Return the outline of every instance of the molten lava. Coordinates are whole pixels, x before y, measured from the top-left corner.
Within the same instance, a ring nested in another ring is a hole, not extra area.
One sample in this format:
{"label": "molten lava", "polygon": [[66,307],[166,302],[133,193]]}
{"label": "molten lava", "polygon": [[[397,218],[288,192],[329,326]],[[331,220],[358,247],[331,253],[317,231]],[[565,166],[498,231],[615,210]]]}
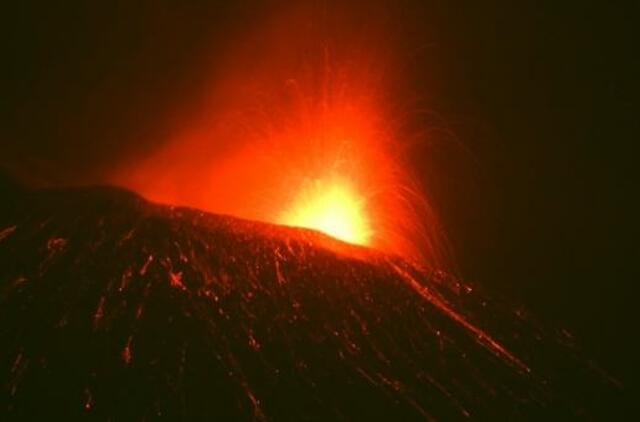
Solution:
{"label": "molten lava", "polygon": [[369,245],[372,234],[372,230],[367,212],[366,200],[361,196],[346,182],[338,180],[331,180],[327,182],[316,180],[301,192],[288,210],[283,213],[279,222],[284,225],[303,227],[314,229],[344,241],[362,245]]}

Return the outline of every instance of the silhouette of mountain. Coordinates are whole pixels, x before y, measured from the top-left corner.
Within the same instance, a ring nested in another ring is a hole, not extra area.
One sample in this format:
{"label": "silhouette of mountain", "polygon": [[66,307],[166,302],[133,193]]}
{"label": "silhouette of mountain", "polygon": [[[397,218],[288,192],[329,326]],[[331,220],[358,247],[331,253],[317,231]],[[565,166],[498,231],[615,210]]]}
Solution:
{"label": "silhouette of mountain", "polygon": [[580,353],[569,334],[537,322],[525,310],[513,308],[442,272],[417,266],[400,258],[340,242],[314,231],[276,226],[182,208],[153,204],[128,191],[109,187],[27,190],[4,180],[0,190],[5,199],[0,209],[0,410],[3,419],[74,419],[87,416],[102,420],[142,420],[155,419],[210,420],[457,419],[469,417],[485,420],[600,417],[616,411],[620,387]]}

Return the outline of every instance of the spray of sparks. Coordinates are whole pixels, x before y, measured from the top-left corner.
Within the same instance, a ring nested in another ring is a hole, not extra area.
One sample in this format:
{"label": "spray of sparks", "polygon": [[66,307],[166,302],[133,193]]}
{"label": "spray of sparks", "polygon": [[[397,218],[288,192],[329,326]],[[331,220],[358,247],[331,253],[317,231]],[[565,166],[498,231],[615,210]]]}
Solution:
{"label": "spray of sparks", "polygon": [[394,60],[385,48],[384,34],[371,31],[366,41],[354,41],[351,27],[329,36],[316,26],[300,26],[308,16],[294,13],[275,19],[233,47],[223,59],[199,111],[177,128],[164,145],[144,159],[129,163],[116,171],[111,181],[134,190],[156,202],[183,205],[257,221],[314,229],[344,241],[402,255],[421,261],[435,261],[440,252],[437,224],[419,187],[415,186],[404,162],[405,144],[400,122],[404,119],[391,105],[399,103],[389,92]]}

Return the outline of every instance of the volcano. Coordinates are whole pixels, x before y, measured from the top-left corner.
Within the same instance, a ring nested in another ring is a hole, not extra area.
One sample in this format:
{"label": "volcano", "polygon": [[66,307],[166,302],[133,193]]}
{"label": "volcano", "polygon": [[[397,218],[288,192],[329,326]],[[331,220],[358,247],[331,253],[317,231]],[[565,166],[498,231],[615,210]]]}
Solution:
{"label": "volcano", "polygon": [[152,203],[124,189],[103,187],[34,190],[3,183],[0,214],[0,419],[65,420],[87,417],[102,420],[303,420],[372,419],[417,420],[474,418],[485,420],[599,417],[616,411],[620,387],[581,353],[567,332],[535,321],[524,309],[516,309],[437,269],[425,268],[396,256],[344,243],[315,231],[267,224]]}

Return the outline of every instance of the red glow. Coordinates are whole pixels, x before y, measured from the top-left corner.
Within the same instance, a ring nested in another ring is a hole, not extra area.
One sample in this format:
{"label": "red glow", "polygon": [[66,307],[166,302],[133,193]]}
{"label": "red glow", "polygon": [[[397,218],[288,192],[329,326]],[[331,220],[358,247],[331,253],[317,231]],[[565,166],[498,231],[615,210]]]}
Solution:
{"label": "red glow", "polygon": [[356,37],[357,30],[332,23],[332,36],[327,35],[310,10],[301,10],[275,19],[231,47],[226,59],[212,74],[212,83],[198,112],[180,124],[164,146],[149,156],[121,168],[114,174],[114,181],[159,202],[190,206],[218,213],[274,223],[315,229],[345,241],[418,258],[431,253],[433,244],[416,244],[416,237],[430,238],[422,223],[431,224],[419,195],[412,185],[402,161],[403,142],[396,122],[404,117],[395,114],[389,104],[394,102],[389,89],[394,61],[382,32],[369,29],[365,38]]}

